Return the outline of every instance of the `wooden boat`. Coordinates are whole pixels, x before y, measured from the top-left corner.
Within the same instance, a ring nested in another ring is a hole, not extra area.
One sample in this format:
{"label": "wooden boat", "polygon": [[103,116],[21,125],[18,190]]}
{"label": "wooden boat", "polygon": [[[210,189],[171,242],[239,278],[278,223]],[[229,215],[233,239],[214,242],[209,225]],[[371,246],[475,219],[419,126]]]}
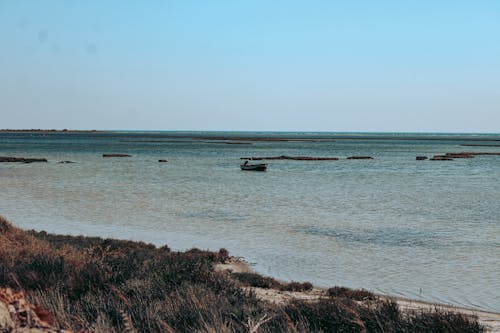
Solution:
{"label": "wooden boat", "polygon": [[266,171],[268,166],[267,164],[248,164],[248,161],[244,162],[246,163],[240,165],[242,171]]}

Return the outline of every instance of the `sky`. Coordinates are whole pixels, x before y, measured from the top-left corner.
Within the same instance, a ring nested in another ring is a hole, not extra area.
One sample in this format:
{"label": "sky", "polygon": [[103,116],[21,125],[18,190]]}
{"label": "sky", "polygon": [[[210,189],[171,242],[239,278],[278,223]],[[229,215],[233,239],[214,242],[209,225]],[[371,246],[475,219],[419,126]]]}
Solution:
{"label": "sky", "polygon": [[139,130],[311,131],[370,132],[500,132],[500,1],[424,0],[283,1],[256,0],[100,1],[0,0],[0,128],[17,128]]}

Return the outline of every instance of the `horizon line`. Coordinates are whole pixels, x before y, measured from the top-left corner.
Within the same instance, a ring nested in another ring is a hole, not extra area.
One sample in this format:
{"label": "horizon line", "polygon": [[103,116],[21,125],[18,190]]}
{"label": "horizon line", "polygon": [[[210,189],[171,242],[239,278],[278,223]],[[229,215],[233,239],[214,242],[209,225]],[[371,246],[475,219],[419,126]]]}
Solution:
{"label": "horizon line", "polygon": [[330,131],[322,130],[247,130],[199,129],[129,129],[80,129],[58,128],[47,129],[39,128],[8,128],[4,129],[0,129],[0,133],[3,132],[178,132],[189,132],[193,133],[200,132],[215,132],[238,133],[305,133],[328,134],[442,134],[455,135],[459,134],[480,135],[500,135],[500,132],[474,132],[452,131],[443,132],[439,131],[359,131],[338,131],[334,130]]}

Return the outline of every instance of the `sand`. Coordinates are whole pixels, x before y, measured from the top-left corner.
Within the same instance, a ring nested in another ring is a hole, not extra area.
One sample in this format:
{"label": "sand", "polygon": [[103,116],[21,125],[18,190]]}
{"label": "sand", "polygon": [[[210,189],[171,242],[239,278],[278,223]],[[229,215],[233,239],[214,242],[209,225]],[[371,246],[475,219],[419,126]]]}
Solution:
{"label": "sand", "polygon": [[[476,316],[479,322],[487,328],[489,332],[496,333],[500,333],[500,313],[491,312],[448,305],[433,303],[383,295],[377,295],[382,299],[388,299],[396,302],[403,311],[421,310],[428,311],[439,310],[460,313],[469,316]],[[280,304],[285,304],[292,300],[308,300],[312,301],[320,299],[322,297],[327,297],[326,289],[316,287],[308,291],[298,292],[282,291],[274,289],[270,289],[254,287],[246,287],[247,290],[252,290],[259,299],[270,302]],[[237,273],[246,272],[254,272],[251,267],[243,258],[231,257],[225,264],[219,264],[215,267],[217,271],[228,271]]]}

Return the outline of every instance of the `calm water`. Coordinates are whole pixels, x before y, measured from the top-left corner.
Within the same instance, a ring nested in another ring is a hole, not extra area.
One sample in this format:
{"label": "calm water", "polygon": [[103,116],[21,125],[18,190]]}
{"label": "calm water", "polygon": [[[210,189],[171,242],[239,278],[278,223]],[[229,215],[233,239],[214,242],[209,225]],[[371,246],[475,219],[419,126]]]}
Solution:
{"label": "calm water", "polygon": [[[491,310],[500,312],[500,156],[480,156],[447,162],[431,161],[415,161],[415,156],[465,151],[500,151],[500,147],[464,147],[460,144],[500,145],[500,135],[249,133],[115,132],[111,133],[31,134],[0,134],[0,156],[46,157],[50,163],[0,163],[0,213],[19,226],[52,232],[91,235],[141,240],[183,249],[194,247],[214,249],[225,247],[234,255],[245,257],[259,272],[287,280],[307,280],[321,286],[339,285],[366,288],[380,293]],[[269,171],[265,173],[239,171],[240,156],[299,155],[340,157],[340,161],[269,161]],[[229,144],[209,138],[222,135],[256,137],[330,138],[337,141],[291,142],[247,142],[243,144]],[[103,158],[102,153],[129,153],[131,158]],[[374,160],[345,160],[351,155],[371,155]],[[62,160],[73,160],[75,164],[57,164]],[[169,163],[157,163],[162,158],[168,159]]]}

